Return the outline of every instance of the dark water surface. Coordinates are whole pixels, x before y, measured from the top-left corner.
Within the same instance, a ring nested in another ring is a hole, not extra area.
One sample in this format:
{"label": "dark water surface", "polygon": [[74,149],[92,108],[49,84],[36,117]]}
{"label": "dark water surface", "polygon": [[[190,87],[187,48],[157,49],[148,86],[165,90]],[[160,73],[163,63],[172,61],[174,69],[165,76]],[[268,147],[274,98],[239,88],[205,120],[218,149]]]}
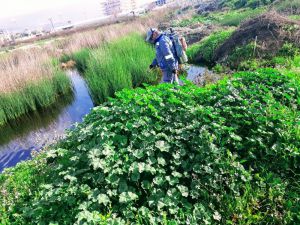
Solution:
{"label": "dark water surface", "polygon": [[[86,84],[83,78],[79,75],[77,71],[70,71],[69,75],[72,81],[74,89],[74,94],[63,99],[50,108],[41,112],[36,113],[30,116],[25,117],[18,121],[12,123],[0,130],[0,173],[6,168],[15,166],[18,162],[26,160],[31,158],[31,152],[35,150],[40,150],[43,146],[51,144],[64,136],[66,129],[71,128],[74,123],[82,121],[85,115],[89,113],[94,106]],[[198,76],[206,72],[206,67],[196,66],[189,66],[187,79],[193,81]]]}
{"label": "dark water surface", "polygon": [[71,80],[72,80],[74,92],[73,96],[69,96],[61,100],[50,108],[41,112],[36,113],[33,115],[26,117],[7,126],[0,130],[0,173],[5,168],[14,166],[19,162],[31,158],[31,151],[41,149],[43,146],[48,145],[63,137],[66,129],[71,128],[74,123],[81,122],[84,116],[89,113],[92,107],[94,106],[84,79],[79,75],[77,71],[70,71],[69,74]]}
{"label": "dark water surface", "polygon": [[189,68],[187,70],[187,75],[188,73],[187,78],[188,80],[193,81],[195,80],[197,76],[203,75],[207,70],[207,68],[205,67],[193,65],[189,65]]}

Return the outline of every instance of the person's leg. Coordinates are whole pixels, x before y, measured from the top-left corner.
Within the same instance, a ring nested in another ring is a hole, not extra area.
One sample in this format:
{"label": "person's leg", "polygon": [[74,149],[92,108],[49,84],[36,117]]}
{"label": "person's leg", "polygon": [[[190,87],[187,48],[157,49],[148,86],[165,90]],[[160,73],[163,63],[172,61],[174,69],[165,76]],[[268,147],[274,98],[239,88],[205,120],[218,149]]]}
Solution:
{"label": "person's leg", "polygon": [[163,72],[162,84],[163,83],[173,83],[178,84],[180,83],[178,77],[178,75],[174,74],[172,71],[166,70],[161,71]]}
{"label": "person's leg", "polygon": [[167,70],[163,70],[162,73],[163,73],[162,82],[163,83],[170,83],[172,82],[174,78],[173,79],[173,75],[172,71]]}

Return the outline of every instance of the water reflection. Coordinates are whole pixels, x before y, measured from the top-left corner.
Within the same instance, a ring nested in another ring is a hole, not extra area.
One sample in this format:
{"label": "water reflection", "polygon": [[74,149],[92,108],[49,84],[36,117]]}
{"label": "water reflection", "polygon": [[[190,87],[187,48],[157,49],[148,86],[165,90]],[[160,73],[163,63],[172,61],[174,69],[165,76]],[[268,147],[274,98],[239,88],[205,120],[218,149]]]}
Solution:
{"label": "water reflection", "polygon": [[74,89],[74,95],[63,99],[49,109],[43,111],[23,118],[10,124],[4,128],[0,130],[0,172],[5,168],[14,166],[19,162],[23,160],[30,159],[32,151],[41,149],[44,145],[48,145],[52,143],[56,140],[63,137],[66,129],[71,127],[75,122],[81,122],[84,116],[89,113],[92,107],[94,106],[85,82],[81,76],[79,75],[77,71],[70,71],[69,75],[72,81]]}
{"label": "water reflection", "polygon": [[204,76],[203,75],[207,70],[207,68],[205,67],[193,65],[189,65],[187,71],[187,79],[191,81],[195,81],[197,78],[198,77]]}

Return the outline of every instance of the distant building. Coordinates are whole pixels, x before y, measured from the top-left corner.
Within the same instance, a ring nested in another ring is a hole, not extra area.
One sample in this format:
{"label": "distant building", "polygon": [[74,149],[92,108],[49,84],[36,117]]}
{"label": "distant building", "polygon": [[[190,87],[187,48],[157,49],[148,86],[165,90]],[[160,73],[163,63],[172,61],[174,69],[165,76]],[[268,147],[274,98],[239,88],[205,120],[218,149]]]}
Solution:
{"label": "distant building", "polygon": [[116,17],[118,14],[122,12],[121,5],[121,0],[107,0],[105,1],[104,1],[102,5],[103,7],[104,13],[105,15],[110,16],[112,15]]}
{"label": "distant building", "polygon": [[131,12],[134,13],[137,8],[137,0],[105,0],[102,5],[102,8],[105,15],[110,16],[115,16],[115,17],[119,14],[127,12]]}
{"label": "distant building", "polygon": [[161,6],[167,4],[167,0],[157,0],[156,3],[156,5]]}

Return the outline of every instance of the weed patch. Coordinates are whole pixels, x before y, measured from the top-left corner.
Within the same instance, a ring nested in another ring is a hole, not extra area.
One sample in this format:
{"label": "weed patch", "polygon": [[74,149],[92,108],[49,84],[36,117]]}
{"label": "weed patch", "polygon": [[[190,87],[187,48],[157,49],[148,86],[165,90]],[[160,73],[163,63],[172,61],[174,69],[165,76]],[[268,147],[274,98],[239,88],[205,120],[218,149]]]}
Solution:
{"label": "weed patch", "polygon": [[[47,224],[51,223],[66,224],[126,224],[130,223],[149,224],[193,224],[224,224],[229,221],[238,224],[299,224],[299,150],[300,146],[299,123],[300,116],[299,111],[300,84],[299,77],[294,74],[281,74],[275,70],[267,69],[254,72],[247,72],[235,74],[232,79],[225,79],[217,84],[201,88],[191,85],[175,88],[171,85],[164,84],[143,89],[127,90],[117,93],[116,98],[98,107],[68,134],[65,140],[52,147],[47,151],[45,175],[46,179],[16,199],[14,186],[19,187],[15,180],[21,172],[16,168],[7,170],[0,178],[1,191],[0,200],[4,203],[1,208],[1,215],[10,224],[14,224],[17,219],[23,224]],[[8,179],[12,180],[9,190],[5,184]],[[37,172],[33,171],[27,180],[31,180]]]}

